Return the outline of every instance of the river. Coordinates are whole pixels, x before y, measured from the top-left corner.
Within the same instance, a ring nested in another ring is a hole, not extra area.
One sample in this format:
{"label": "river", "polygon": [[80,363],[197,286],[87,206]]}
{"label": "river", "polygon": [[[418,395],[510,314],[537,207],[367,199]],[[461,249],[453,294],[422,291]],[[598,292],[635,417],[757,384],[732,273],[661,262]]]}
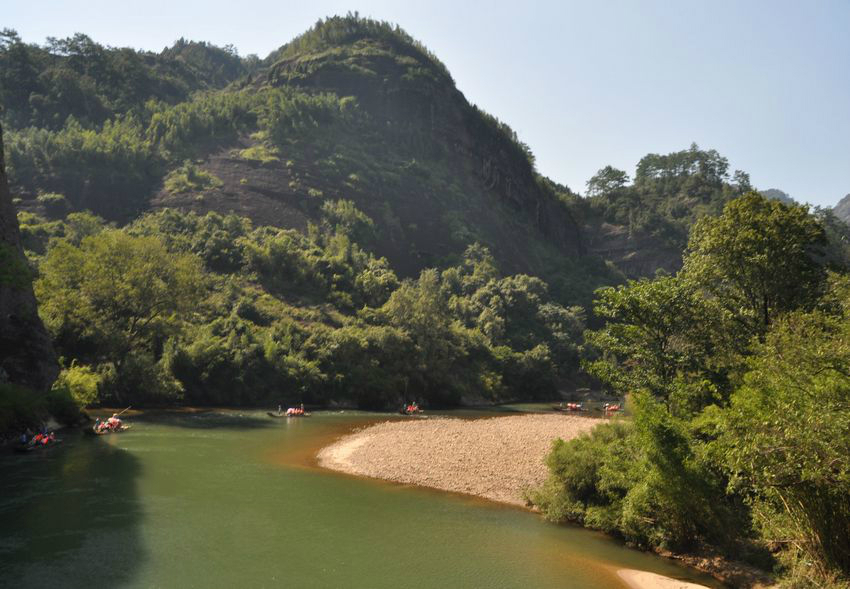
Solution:
{"label": "river", "polygon": [[0,455],[0,587],[163,587],[424,588],[623,589],[616,569],[635,568],[715,586],[711,580],[655,556],[629,549],[603,535],[575,527],[550,524],[534,513],[469,497],[348,476],[317,468],[314,457],[317,450],[342,434],[388,416],[350,412],[320,412],[303,419],[270,419],[261,411],[219,410],[215,411],[150,413],[130,417],[134,428],[122,434],[93,437],[64,431],[64,444],[25,455]]}

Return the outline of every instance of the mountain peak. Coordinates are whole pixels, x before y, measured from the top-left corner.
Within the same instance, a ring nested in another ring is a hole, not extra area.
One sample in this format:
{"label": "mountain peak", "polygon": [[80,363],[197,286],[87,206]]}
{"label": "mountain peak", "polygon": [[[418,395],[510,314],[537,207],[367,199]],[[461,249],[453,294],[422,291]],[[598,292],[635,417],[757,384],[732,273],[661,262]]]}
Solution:
{"label": "mountain peak", "polygon": [[833,207],[833,211],[836,216],[845,222],[850,223],[850,193],[848,193]]}
{"label": "mountain peak", "polygon": [[368,65],[383,57],[406,67],[411,74],[417,68],[430,70],[433,76],[453,83],[450,73],[444,64],[422,44],[398,26],[388,22],[359,17],[359,13],[350,13],[345,16],[335,16],[320,20],[310,29],[270,54],[264,61],[279,76],[281,71],[309,73],[312,66],[330,61],[337,67],[357,71],[361,66],[366,70],[359,72],[367,75],[371,72]]}

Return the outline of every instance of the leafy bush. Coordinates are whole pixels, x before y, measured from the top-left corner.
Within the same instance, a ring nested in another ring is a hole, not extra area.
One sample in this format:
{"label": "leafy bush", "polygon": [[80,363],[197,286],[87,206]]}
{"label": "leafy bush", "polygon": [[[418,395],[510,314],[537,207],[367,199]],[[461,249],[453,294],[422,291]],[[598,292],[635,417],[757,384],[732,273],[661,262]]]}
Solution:
{"label": "leafy bush", "polygon": [[836,317],[817,312],[792,314],[776,325],[751,359],[744,384],[732,397],[732,404],[725,416],[721,447],[735,484],[752,498],[757,525],[768,541],[794,540],[786,549],[790,564],[809,563],[811,574],[825,580],[837,572],[850,579],[850,395],[850,322],[845,310],[842,316]]}
{"label": "leafy bush", "polygon": [[213,188],[219,188],[222,184],[221,180],[212,174],[201,169],[187,159],[182,166],[170,172],[166,177],[164,182],[165,188],[169,193],[176,194],[190,192],[201,192]]}
{"label": "leafy bush", "polygon": [[78,408],[82,409],[98,402],[100,384],[102,377],[90,367],[73,363],[71,366],[61,371],[52,387],[54,391],[66,391]]}
{"label": "leafy bush", "polygon": [[748,537],[747,520],[737,511],[738,507],[726,501],[724,479],[715,475],[699,454],[685,422],[672,417],[663,405],[645,395],[637,395],[634,424],[615,423],[598,426],[591,433],[566,443],[558,440],[547,460],[551,475],[545,485],[529,498],[543,510],[545,516],[556,521],[573,521],[618,535],[636,546],[688,551],[705,542],[729,551],[737,549],[736,540]]}
{"label": "leafy bush", "polygon": [[554,521],[572,521],[611,533],[619,533],[623,500],[634,485],[634,466],[641,453],[634,443],[633,425],[620,421],[598,426],[589,433],[568,442],[559,439],[554,442],[552,450],[545,460],[551,475],[542,488],[531,493],[529,499],[540,508],[546,517]]}
{"label": "leafy bush", "polygon": [[280,161],[278,148],[273,147],[269,147],[264,144],[260,143],[253,146],[239,151],[239,157],[246,160],[253,161],[257,161],[264,164],[273,162]]}
{"label": "leafy bush", "polygon": [[43,206],[47,214],[52,217],[61,217],[68,213],[70,209],[70,205],[64,195],[56,193],[42,193],[36,198],[37,202]]}

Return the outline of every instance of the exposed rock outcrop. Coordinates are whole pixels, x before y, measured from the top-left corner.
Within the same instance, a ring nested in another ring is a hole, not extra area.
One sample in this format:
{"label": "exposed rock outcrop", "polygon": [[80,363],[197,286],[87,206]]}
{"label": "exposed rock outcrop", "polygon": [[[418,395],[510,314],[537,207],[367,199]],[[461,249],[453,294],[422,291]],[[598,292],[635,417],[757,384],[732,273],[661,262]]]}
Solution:
{"label": "exposed rock outcrop", "polygon": [[834,214],[840,219],[846,223],[850,224],[850,194],[848,194],[840,200],[833,208]]}
{"label": "exposed rock outcrop", "polygon": [[0,128],[0,382],[8,382],[37,390],[47,390],[56,378],[58,368],[50,338],[37,313],[37,306],[32,287],[32,276],[21,247],[19,227],[15,210],[12,203],[6,174],[2,137],[2,128]]}
{"label": "exposed rock outcrop", "polygon": [[165,186],[150,200],[151,209],[165,207],[247,216],[256,224],[305,231],[309,223],[321,223],[323,203],[342,198],[353,201],[379,228],[369,248],[387,259],[399,276],[417,276],[422,268],[444,265],[458,259],[469,244],[477,241],[490,249],[503,272],[543,275],[560,259],[576,259],[584,253],[581,230],[570,211],[536,175],[529,153],[508,127],[470,104],[456,87],[448,71],[414,45],[389,35],[364,35],[307,47],[272,64],[245,89],[260,92],[270,87],[290,89],[302,94],[352,97],[346,107],[350,119],[337,125],[330,116],[311,134],[293,134],[290,145],[279,145],[279,156],[263,162],[244,160],[240,151],[259,144],[248,134],[197,161],[201,168],[221,181],[201,195],[192,192],[170,193]]}
{"label": "exposed rock outcrop", "polygon": [[[508,132],[498,129],[499,123],[473,106],[457,88],[448,73],[413,46],[369,39],[368,51],[358,42],[337,46],[332,55],[322,51],[279,61],[270,68],[266,82],[273,86],[291,85],[316,91],[330,91],[343,96],[354,96],[381,129],[395,129],[395,140],[414,155],[425,158],[443,148],[451,157],[456,176],[475,180],[474,184],[465,186],[468,191],[486,195],[492,206],[503,205],[512,217],[520,219],[566,256],[575,257],[585,253],[580,228],[568,209],[560,204],[552,193],[538,185],[531,162],[507,136]],[[532,262],[522,255],[528,236],[499,228],[494,234],[500,236],[488,245],[495,249],[504,249],[503,257],[515,262],[518,271]],[[488,221],[479,217],[477,225],[488,225]]]}
{"label": "exposed rock outcrop", "polygon": [[633,279],[655,275],[656,271],[660,269],[672,274],[676,273],[682,266],[682,251],[646,233],[630,234],[627,227],[605,223],[585,227],[585,236],[587,251],[613,263],[629,278]]}

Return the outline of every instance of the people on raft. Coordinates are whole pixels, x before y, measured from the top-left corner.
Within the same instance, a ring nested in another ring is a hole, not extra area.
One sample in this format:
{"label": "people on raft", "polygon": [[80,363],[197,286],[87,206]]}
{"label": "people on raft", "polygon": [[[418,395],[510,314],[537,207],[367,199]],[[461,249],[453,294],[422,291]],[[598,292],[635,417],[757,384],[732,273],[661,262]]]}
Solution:
{"label": "people on raft", "polygon": [[421,411],[416,401],[414,401],[409,404],[403,404],[401,412],[405,414],[410,414],[417,413]]}
{"label": "people on raft", "polygon": [[48,445],[56,440],[54,432],[49,432],[46,426],[43,426],[38,433],[33,434],[32,430],[28,428],[21,434],[18,440],[21,446],[27,446]]}
{"label": "people on raft", "polygon": [[304,416],[305,414],[304,404],[302,403],[299,408],[291,407],[287,409],[286,414],[288,416]]}
{"label": "people on raft", "polygon": [[103,421],[97,418],[93,427],[94,431],[98,433],[108,431],[118,431],[123,428],[123,423],[117,416],[117,414],[113,414],[111,417]]}
{"label": "people on raft", "polygon": [[31,446],[43,445],[47,445],[51,443],[56,441],[55,434],[51,432],[49,433],[45,433],[39,432],[30,439],[28,443]]}

